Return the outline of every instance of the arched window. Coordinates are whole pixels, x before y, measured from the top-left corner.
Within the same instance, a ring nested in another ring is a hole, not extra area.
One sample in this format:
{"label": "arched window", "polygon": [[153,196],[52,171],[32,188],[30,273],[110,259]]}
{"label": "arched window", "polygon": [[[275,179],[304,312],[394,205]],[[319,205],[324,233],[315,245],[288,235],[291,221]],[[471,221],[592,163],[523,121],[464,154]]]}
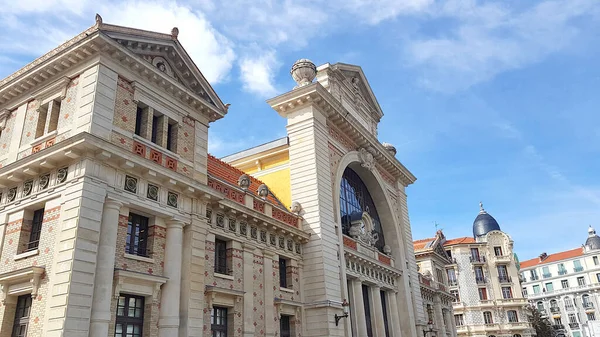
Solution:
{"label": "arched window", "polygon": [[588,294],[584,294],[582,297],[582,303],[583,307],[587,309],[588,308],[593,308],[593,307],[592,303]]}
{"label": "arched window", "polygon": [[537,308],[540,312],[544,310],[544,307],[543,302],[539,301],[538,303],[537,301]]}
{"label": "arched window", "polygon": [[[340,215],[343,234],[350,235],[350,228],[352,223],[363,219],[363,212],[369,215],[370,221],[363,221],[363,234],[377,233],[378,239],[374,244],[376,248],[382,251],[385,243],[382,227],[375,205],[367,188],[356,172],[349,168],[346,168],[343,174],[340,189]],[[370,226],[373,228],[368,228]]]}
{"label": "arched window", "polygon": [[521,335],[519,334],[514,334],[513,337],[521,337]]}

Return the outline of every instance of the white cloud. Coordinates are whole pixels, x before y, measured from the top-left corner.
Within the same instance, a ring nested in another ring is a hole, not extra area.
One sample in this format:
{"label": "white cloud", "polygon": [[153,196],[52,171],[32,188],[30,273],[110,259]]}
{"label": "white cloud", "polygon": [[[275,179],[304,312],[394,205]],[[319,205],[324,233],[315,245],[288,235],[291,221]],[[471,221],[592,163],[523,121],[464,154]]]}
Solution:
{"label": "white cloud", "polygon": [[250,92],[258,94],[262,97],[268,98],[278,93],[273,83],[274,81],[274,76],[280,65],[275,56],[275,51],[268,51],[256,57],[254,56],[248,56],[241,59],[239,63],[240,71],[240,75],[244,89]]}
{"label": "white cloud", "polygon": [[385,20],[394,18],[400,15],[408,15],[422,12],[428,9],[434,2],[434,0],[356,0],[347,0],[343,1],[335,2],[336,7],[343,8],[353,14],[371,24],[377,24]]}
{"label": "white cloud", "polygon": [[426,87],[436,90],[450,92],[467,88],[474,84],[486,81],[503,72],[523,67],[536,62],[550,54],[564,49],[581,31],[573,21],[587,15],[598,16],[598,2],[594,0],[551,0],[540,3],[520,13],[514,12],[497,4],[479,4],[474,0],[469,1],[450,1],[443,4],[430,13],[433,19],[454,19],[455,26],[439,37],[408,40],[407,53],[414,66],[418,66],[422,71],[421,83]]}

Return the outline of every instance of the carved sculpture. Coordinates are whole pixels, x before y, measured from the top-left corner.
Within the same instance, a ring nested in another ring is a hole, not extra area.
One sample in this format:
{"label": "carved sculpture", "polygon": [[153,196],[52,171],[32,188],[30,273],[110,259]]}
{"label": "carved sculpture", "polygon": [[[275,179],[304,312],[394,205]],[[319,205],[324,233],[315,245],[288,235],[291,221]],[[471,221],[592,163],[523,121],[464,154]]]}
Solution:
{"label": "carved sculpture", "polygon": [[302,210],[302,208],[301,204],[297,201],[293,201],[290,209],[292,213],[299,215]]}
{"label": "carved sculpture", "polygon": [[241,174],[238,180],[238,184],[243,190],[247,190],[250,186],[251,182],[250,177],[246,174]]}
{"label": "carved sculpture", "polygon": [[307,59],[300,59],[294,63],[292,67],[290,72],[293,78],[297,84],[296,88],[304,86],[311,84],[315,77],[317,72],[316,67],[314,63]]}
{"label": "carved sculpture", "polygon": [[390,246],[389,245],[385,245],[383,248],[383,252],[387,255],[391,255],[391,253],[392,251]]}
{"label": "carved sculpture", "polygon": [[264,199],[266,199],[269,193],[268,187],[264,184],[261,184],[258,188],[257,192],[259,196],[263,198]]}
{"label": "carved sculpture", "polygon": [[364,148],[360,148],[359,151],[359,158],[361,162],[361,166],[370,170],[374,169],[374,158],[372,154],[366,149]]}

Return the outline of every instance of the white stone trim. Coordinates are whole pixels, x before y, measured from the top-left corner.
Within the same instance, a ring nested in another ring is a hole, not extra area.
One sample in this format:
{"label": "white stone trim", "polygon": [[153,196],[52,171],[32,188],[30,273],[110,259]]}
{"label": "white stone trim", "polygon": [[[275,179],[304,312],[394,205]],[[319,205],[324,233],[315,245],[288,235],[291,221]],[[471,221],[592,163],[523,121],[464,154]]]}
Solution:
{"label": "white stone trim", "polygon": [[230,280],[234,280],[234,276],[225,274],[217,273],[215,271],[214,276],[218,278]]}
{"label": "white stone trim", "polygon": [[0,284],[2,288],[2,292],[0,294],[0,298],[4,304],[8,295],[16,295],[30,292],[33,297],[37,296],[41,278],[45,271],[45,268],[41,267],[30,267],[10,272],[0,275]]}
{"label": "white stone trim", "polygon": [[15,261],[29,257],[34,256],[39,254],[39,250],[37,247],[36,249],[18,254],[15,254],[14,257],[14,261]]}
{"label": "white stone trim", "polygon": [[135,295],[139,295],[151,297],[155,300],[159,300],[158,293],[162,284],[167,282],[168,278],[164,277],[141,273],[124,270],[115,270],[114,280],[115,278],[114,291],[114,297],[118,298],[121,292]]}
{"label": "white stone trim", "polygon": [[[56,136],[58,132],[55,130],[53,131],[49,132],[37,138],[30,142],[29,146],[33,146],[35,144],[40,143],[51,138]],[[29,147],[27,146],[23,147],[20,149],[25,149]]]}
{"label": "white stone trim", "polygon": [[141,256],[139,256],[134,254],[124,253],[124,258],[145,262],[154,263],[154,259],[152,258]]}
{"label": "white stone trim", "polygon": [[290,288],[288,288],[280,287],[279,289],[284,292],[291,293],[293,294],[294,292],[294,290]]}

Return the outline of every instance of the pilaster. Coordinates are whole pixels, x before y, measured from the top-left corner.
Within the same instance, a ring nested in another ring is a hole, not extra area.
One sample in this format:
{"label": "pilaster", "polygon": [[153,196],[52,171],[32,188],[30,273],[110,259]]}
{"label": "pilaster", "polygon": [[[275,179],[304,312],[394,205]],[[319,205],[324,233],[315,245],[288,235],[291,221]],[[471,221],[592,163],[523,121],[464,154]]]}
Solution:
{"label": "pilaster", "polygon": [[372,316],[373,320],[374,336],[385,336],[385,324],[383,316],[383,310],[381,298],[380,287],[378,286],[370,286],[372,309],[373,314]]}
{"label": "pilaster", "polygon": [[253,337],[255,332],[255,326],[253,325],[254,319],[254,297],[253,292],[254,282],[253,278],[254,260],[254,252],[257,247],[253,244],[248,242],[243,242],[243,278],[244,282],[243,315],[244,322],[243,325],[243,337]]}
{"label": "pilaster", "polygon": [[356,336],[367,336],[366,321],[365,311],[364,306],[364,301],[362,291],[362,282],[358,279],[351,279],[351,287],[349,290],[352,296],[350,306],[350,314],[352,327],[352,331],[354,331]]}
{"label": "pilaster", "polygon": [[168,280],[162,287],[159,321],[159,337],[173,337],[178,336],[179,332],[180,316],[179,312],[180,306],[181,284],[182,255],[183,229],[184,223],[179,220],[171,219],[167,224],[165,251],[165,262],[164,273]]}
{"label": "pilaster", "polygon": [[402,337],[402,331],[399,318],[402,317],[399,315],[398,306],[396,292],[392,291],[387,291],[386,293],[388,306],[389,310],[388,309],[389,314],[388,321],[390,332],[391,337]]}
{"label": "pilaster", "polygon": [[275,320],[274,320],[276,313],[274,303],[274,293],[273,286],[274,288],[273,262],[279,259],[278,255],[271,252],[264,250],[264,267],[263,265],[264,272],[265,306],[265,326],[266,336],[276,336],[275,331],[276,331]]}

